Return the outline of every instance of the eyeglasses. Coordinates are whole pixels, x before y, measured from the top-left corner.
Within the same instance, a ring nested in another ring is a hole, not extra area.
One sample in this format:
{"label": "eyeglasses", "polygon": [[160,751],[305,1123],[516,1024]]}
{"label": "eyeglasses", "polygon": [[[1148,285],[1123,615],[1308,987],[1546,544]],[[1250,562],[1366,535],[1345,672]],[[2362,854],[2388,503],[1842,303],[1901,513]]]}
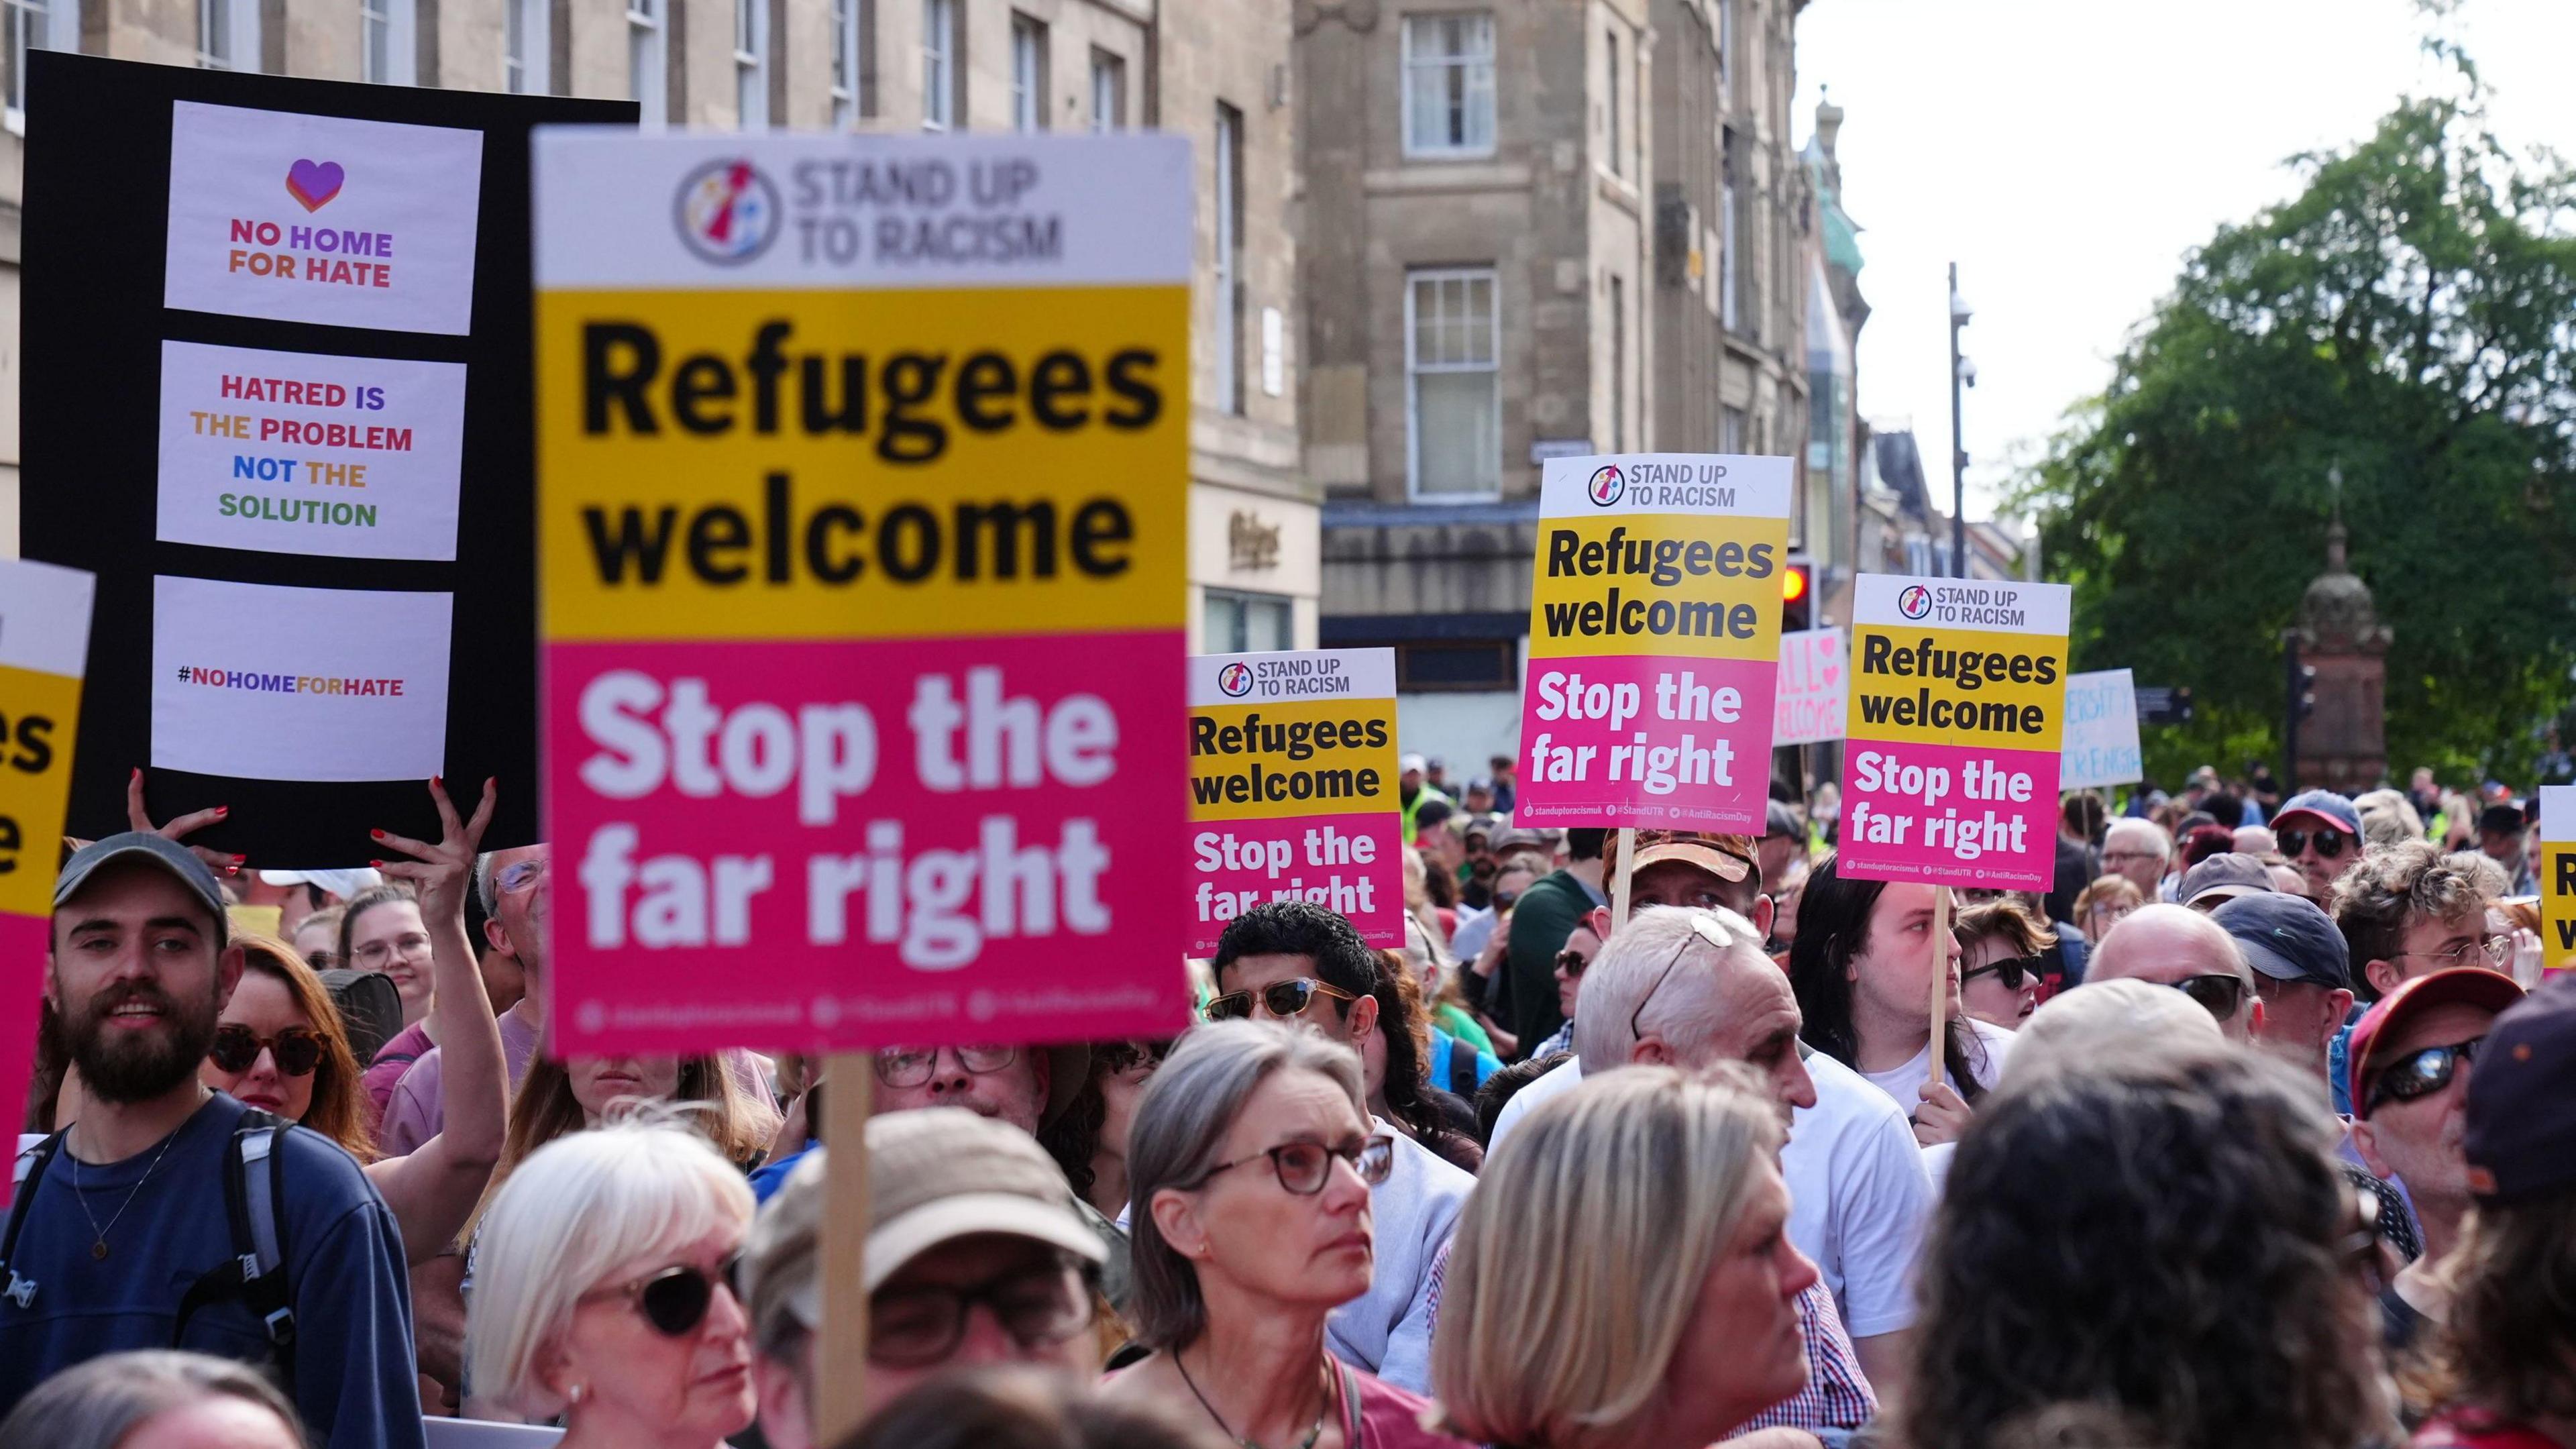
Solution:
{"label": "eyeglasses", "polygon": [[2006,989],[2019,991],[2027,979],[2035,979],[2040,975],[2043,958],[2035,956],[2001,960],[1964,972],[1961,979],[1963,984],[1989,974],[1998,975]]}
{"label": "eyeglasses", "polygon": [[[874,1059],[875,1074],[882,1085],[897,1088],[912,1088],[927,1084],[935,1074],[941,1049],[898,1049],[879,1050]],[[1018,1048],[1013,1046],[970,1045],[952,1048],[966,1072],[975,1075],[985,1075],[1005,1070],[1018,1060]]]}
{"label": "eyeglasses", "polygon": [[2513,952],[2513,939],[2505,935],[2493,935],[2477,941],[2464,941],[2446,950],[2427,952],[2397,952],[2399,958],[2412,957],[2445,963],[2446,969],[2470,966],[2481,956],[2491,965],[2501,967],[2510,960]]}
{"label": "eyeglasses", "polygon": [[407,958],[428,955],[432,943],[424,933],[410,932],[398,936],[389,941],[373,941],[356,949],[353,958],[356,964],[365,969],[376,970],[397,955]]}
{"label": "eyeglasses", "polygon": [[2159,852],[2126,850],[2105,851],[2101,858],[2105,865],[2114,865],[2134,861],[2161,861],[2166,858]]}
{"label": "eyeglasses", "polygon": [[1219,996],[1208,1002],[1205,1013],[1208,1020],[1219,1021],[1250,1018],[1256,996],[1272,1016],[1282,1018],[1298,1017],[1308,1010],[1318,993],[1346,1002],[1356,1000],[1355,995],[1313,978],[1296,978],[1273,983],[1256,991],[1246,990]]}
{"label": "eyeglasses", "polygon": [[2411,1101],[2439,1091],[2451,1083],[2460,1064],[2473,1061],[2485,1038],[2481,1036],[2460,1043],[2423,1048],[2398,1059],[2378,1073],[2372,1082],[2358,1116],[2365,1118],[2378,1106],[2387,1101]]}
{"label": "eyeglasses", "polygon": [[1140,1079],[1149,1076],[1160,1067],[1174,1043],[1169,1040],[1116,1041],[1099,1044],[1093,1048],[1094,1061],[1112,1075],[1132,1075]]}
{"label": "eyeglasses", "polygon": [[335,969],[338,963],[337,952],[324,948],[308,953],[305,958],[307,965],[317,973]]}
{"label": "eyeglasses", "polygon": [[2327,860],[2340,858],[2355,838],[2342,831],[2322,828],[2313,830],[2292,828],[2279,831],[2276,838],[2283,856],[2295,858],[2309,845],[2313,843],[2317,856]]}
{"label": "eyeglasses", "polygon": [[732,1283],[740,1257],[728,1257],[715,1274],[690,1264],[674,1265],[618,1287],[584,1295],[584,1303],[622,1296],[632,1302],[655,1330],[669,1338],[682,1338],[696,1331],[705,1319],[719,1281],[740,1298]]}
{"label": "eyeglasses", "polygon": [[871,1297],[867,1348],[870,1361],[887,1367],[916,1368],[942,1362],[955,1352],[964,1337],[972,1309],[983,1305],[1024,1351],[1068,1340],[1091,1326],[1096,1312],[1087,1276],[1071,1262],[1062,1260],[1047,1267],[1018,1270],[973,1285],[880,1290]]}
{"label": "eyeglasses", "polygon": [[1590,958],[1577,951],[1566,950],[1558,953],[1554,961],[1555,968],[1564,972],[1569,979],[1579,978],[1589,966]]}
{"label": "eyeglasses", "polygon": [[218,1027],[207,1058],[225,1073],[240,1074],[252,1068],[263,1048],[271,1052],[278,1071],[287,1077],[301,1077],[315,1072],[324,1053],[324,1040],[309,1027],[287,1027],[273,1037],[263,1037],[241,1024],[225,1024]]}
{"label": "eyeglasses", "polygon": [[2167,983],[2209,1011],[2216,1020],[2223,1023],[2233,1019],[2242,1006],[2248,984],[2240,977],[2224,974],[2209,974],[2191,977],[2177,982]]}
{"label": "eyeglasses", "polygon": [[1289,1142],[1260,1153],[1211,1166],[1200,1178],[1200,1184],[1228,1170],[1267,1158],[1282,1189],[1299,1197],[1319,1194],[1328,1183],[1332,1161],[1337,1159],[1349,1163],[1364,1184],[1372,1187],[1384,1183],[1392,1167],[1393,1139],[1380,1135],[1331,1147],[1312,1141]]}
{"label": "eyeglasses", "polygon": [[[1695,937],[1722,952],[1734,944],[1728,931],[1712,916],[1701,910],[1689,910],[1689,921]],[[1633,1040],[1643,1038],[1640,1025],[1643,1009],[1660,989],[1693,942],[1685,938],[1633,1012],[1629,1031]]]}
{"label": "eyeglasses", "polygon": [[549,862],[545,857],[516,862],[500,870],[493,878],[499,893],[516,894],[533,887],[547,871]]}

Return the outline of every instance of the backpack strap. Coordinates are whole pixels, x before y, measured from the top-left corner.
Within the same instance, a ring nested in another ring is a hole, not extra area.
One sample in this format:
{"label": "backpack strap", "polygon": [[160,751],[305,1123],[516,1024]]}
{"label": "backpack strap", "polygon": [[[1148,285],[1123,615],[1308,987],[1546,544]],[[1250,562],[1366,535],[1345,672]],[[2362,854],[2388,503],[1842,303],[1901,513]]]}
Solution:
{"label": "backpack strap", "polygon": [[64,1147],[68,1128],[53,1133],[35,1147],[16,1156],[13,1179],[14,1191],[4,1233],[0,1233],[0,1268],[7,1269],[6,1289],[0,1289],[0,1295],[23,1309],[29,1307],[38,1289],[37,1282],[18,1273],[14,1267],[16,1248],[27,1212],[45,1170]]}
{"label": "backpack strap", "polygon": [[293,1124],[266,1112],[250,1108],[236,1125],[225,1159],[223,1186],[234,1254],[193,1282],[180,1302],[171,1345],[179,1347],[195,1311],[215,1302],[239,1300],[263,1325],[281,1378],[291,1387],[295,1321],[285,1269],[287,1246],[281,1211],[285,1195],[281,1138]]}

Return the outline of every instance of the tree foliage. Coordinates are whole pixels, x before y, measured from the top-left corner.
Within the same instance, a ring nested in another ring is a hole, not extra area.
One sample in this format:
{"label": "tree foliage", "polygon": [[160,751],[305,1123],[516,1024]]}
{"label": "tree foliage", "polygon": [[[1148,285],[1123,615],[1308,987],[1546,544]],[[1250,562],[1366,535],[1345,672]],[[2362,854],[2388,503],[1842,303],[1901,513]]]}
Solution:
{"label": "tree foliage", "polygon": [[2387,720],[2391,772],[2431,763],[2455,779],[2477,770],[2527,780],[2540,728],[2568,702],[2576,645],[2569,487],[2576,460],[2576,175],[2549,156],[2520,162],[2483,128],[2472,72],[2460,98],[2407,99],[2351,150],[2293,158],[2307,184],[2294,200],[2220,232],[2188,259],[2174,291],[2131,336],[2105,395],[2084,407],[2022,482],[2022,502],[2039,516],[2050,573],[2075,585],[2075,668],[2134,667],[2141,683],[2194,687],[2196,723],[2150,734],[2149,773],[2168,784],[2204,760],[2233,771],[2254,755],[2277,758],[2284,691],[2281,636],[2325,558],[2330,469],[2339,467],[2353,570],[2371,585],[2395,639],[2388,655]]}

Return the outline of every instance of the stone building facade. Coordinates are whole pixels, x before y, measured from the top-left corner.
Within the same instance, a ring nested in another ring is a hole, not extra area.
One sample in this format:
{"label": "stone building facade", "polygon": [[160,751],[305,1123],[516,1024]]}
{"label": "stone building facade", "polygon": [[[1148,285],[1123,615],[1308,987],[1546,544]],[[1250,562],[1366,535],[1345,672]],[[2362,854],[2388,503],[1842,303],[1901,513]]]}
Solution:
{"label": "stone building facade", "polygon": [[7,0],[0,66],[6,129],[0,140],[0,545],[16,550],[18,248],[24,54],[30,48],[70,49],[122,59],[332,79],[639,100],[648,125],[891,131],[1161,129],[1189,136],[1196,154],[1198,227],[1192,391],[1191,624],[1194,647],[1217,649],[1311,646],[1317,630],[1319,497],[1301,465],[1299,259],[1289,214],[1296,180],[1287,0]]}
{"label": "stone building facade", "polygon": [[1324,490],[1324,643],[1396,645],[1402,734],[1409,743],[1465,763],[1513,748],[1541,462],[1546,456],[1647,449],[1805,453],[1808,181],[1787,137],[1794,21],[1805,0],[1296,0],[1308,470]]}

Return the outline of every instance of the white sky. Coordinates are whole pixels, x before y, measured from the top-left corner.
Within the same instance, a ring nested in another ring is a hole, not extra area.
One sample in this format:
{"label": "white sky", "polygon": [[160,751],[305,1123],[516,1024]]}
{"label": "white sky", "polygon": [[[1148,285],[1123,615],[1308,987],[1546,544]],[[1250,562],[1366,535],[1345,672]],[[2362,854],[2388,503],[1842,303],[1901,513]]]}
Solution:
{"label": "white sky", "polygon": [[[2187,249],[2297,189],[2284,157],[2363,138],[2403,92],[2430,90],[2439,79],[2416,45],[2426,23],[2408,0],[2167,0],[2149,7],[2094,0],[1813,0],[1797,29],[1796,142],[1809,138],[1820,84],[1847,113],[1838,143],[1846,208],[1863,228],[1861,290],[1874,310],[1860,337],[1858,383],[1861,414],[1879,423],[1911,417],[1938,505],[1947,512],[1949,410],[1945,270],[1955,260],[1974,316],[1961,347],[1978,365],[1978,385],[1964,395],[1970,514],[1983,518],[2017,462],[2034,457],[2072,403],[2101,389],[2126,334],[2170,288]],[[2489,86],[2490,126],[2510,147],[2552,146],[2576,160],[2576,90],[2565,73],[2576,48],[2576,4],[2568,0],[2469,0],[2454,25]]]}

